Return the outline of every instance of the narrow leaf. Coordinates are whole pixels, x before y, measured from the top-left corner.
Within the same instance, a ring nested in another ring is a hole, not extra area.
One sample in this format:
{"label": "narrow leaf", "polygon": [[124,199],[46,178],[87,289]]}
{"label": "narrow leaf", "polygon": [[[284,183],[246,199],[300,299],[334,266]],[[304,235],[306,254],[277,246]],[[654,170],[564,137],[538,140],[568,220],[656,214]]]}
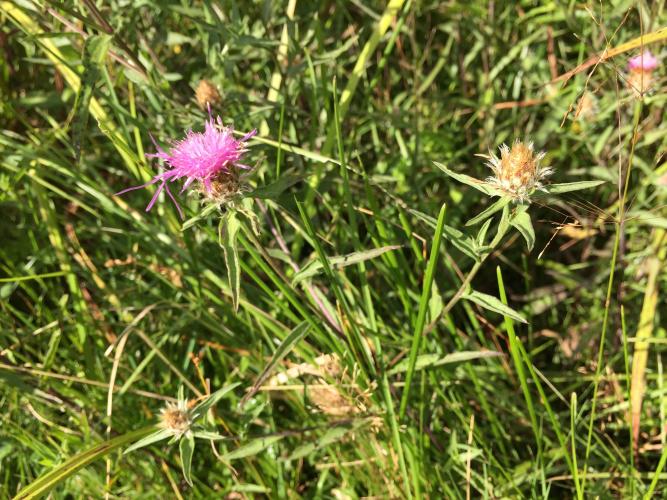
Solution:
{"label": "narrow leaf", "polygon": [[195,444],[194,438],[191,433],[186,433],[186,435],[180,440],[179,447],[183,474],[186,481],[190,486],[194,486],[191,477],[191,467]]}
{"label": "narrow leaf", "polygon": [[432,284],[434,280],[434,276],[438,261],[446,212],[446,206],[444,203],[440,210],[432,242],[432,246],[422,286],[422,292],[417,317],[414,325],[413,334],[409,356],[408,368],[406,372],[405,384],[400,404],[399,411],[400,418],[404,417],[406,413],[414,370],[422,341],[422,336],[425,324]]}
{"label": "narrow leaf", "polygon": [[491,216],[497,212],[501,210],[511,202],[511,198],[507,197],[502,197],[487,208],[482,212],[468,221],[465,225],[467,226],[471,226],[481,222],[487,219]]}
{"label": "narrow leaf", "polygon": [[215,432],[200,430],[198,431],[193,431],[192,434],[194,438],[199,439],[203,439],[216,441],[233,439],[232,437],[226,436]]}
{"label": "narrow leaf", "polygon": [[172,436],[173,432],[167,429],[161,429],[145,437],[134,443],[126,449],[124,450],[123,454],[127,454],[138,449],[152,444],[168,438]]}
{"label": "narrow leaf", "polygon": [[520,232],[526,241],[529,252],[533,248],[535,241],[535,235],[534,230],[530,216],[527,212],[527,206],[518,207],[517,211],[510,220],[510,224]]}
{"label": "narrow leaf", "polygon": [[[502,353],[495,351],[462,351],[449,354],[442,357],[436,354],[425,354],[418,357],[415,367],[416,371],[427,368],[438,367],[443,365],[460,363],[473,360],[502,356]],[[388,375],[393,375],[407,371],[408,365],[408,359],[404,359],[388,371]]]}
{"label": "narrow leaf", "polygon": [[548,185],[544,189],[547,193],[552,194],[558,194],[575,191],[587,189],[595,187],[605,183],[607,181],[599,180],[592,180],[590,181],[583,181],[567,183],[553,184]]}
{"label": "narrow leaf", "polygon": [[486,236],[489,228],[492,222],[492,219],[488,219],[481,227],[477,235],[475,240],[478,246],[483,247],[485,244]]}
{"label": "narrow leaf", "polygon": [[56,486],[81,469],[94,461],[136,439],[146,435],[155,429],[154,425],[118,436],[110,440],[101,442],[93,447],[78,454],[55,467],[29,484],[24,488],[18,492],[14,499],[19,500],[35,499],[44,495]]}
{"label": "narrow leaf", "polygon": [[341,440],[346,434],[355,430],[365,424],[367,422],[359,421],[352,426],[339,425],[327,430],[325,433],[314,442],[308,443],[298,446],[286,460],[287,461],[293,460],[305,457],[319,449],[323,448]]}
{"label": "narrow leaf", "polygon": [[[364,251],[354,252],[346,255],[330,257],[328,259],[329,263],[332,268],[341,268],[369,260],[377,257],[389,251],[401,248],[401,245],[391,245]],[[293,278],[292,283],[294,285],[319,273],[323,268],[323,264],[321,260],[315,260],[302,268]]]}
{"label": "narrow leaf", "polygon": [[91,36],[85,40],[84,44],[82,61],[84,69],[81,79],[81,85],[77,93],[70,120],[73,120],[72,135],[72,143],[75,151],[77,162],[80,157],[82,144],[88,122],[89,114],[89,106],[93,94],[93,90],[101,73],[101,66],[111,45],[111,36],[106,34]]}
{"label": "narrow leaf", "polygon": [[299,174],[283,175],[275,182],[268,185],[259,187],[247,194],[246,196],[263,199],[274,199],[281,195],[286,190],[290,187],[307,178],[307,175]]}
{"label": "narrow leaf", "polygon": [[266,436],[268,437],[257,438],[231,452],[224,454],[222,459],[229,460],[234,460],[256,455],[260,453],[273,444],[283,439],[285,436]]}
{"label": "narrow leaf", "polygon": [[468,292],[462,297],[477,304],[484,308],[509,317],[515,320],[524,323],[528,323],[520,314],[504,304],[496,297],[476,291]]}
{"label": "narrow leaf", "polygon": [[309,329],[309,323],[303,322],[294,328],[278,347],[271,359],[258,378],[251,389],[244,397],[241,402],[241,407],[256,393],[264,382],[275,368],[304,336],[305,336]]}
{"label": "narrow leaf", "polygon": [[232,292],[232,300],[235,311],[238,311],[240,290],[240,265],[238,255],[237,242],[237,238],[240,227],[239,221],[236,215],[235,211],[230,210],[222,217],[219,227],[219,241],[224,253],[225,263],[227,268],[229,285]]}
{"label": "narrow leaf", "polygon": [[198,222],[206,218],[211,214],[219,209],[219,205],[215,203],[211,203],[202,210],[196,216],[191,218],[184,222],[180,230],[183,231],[193,226]]}
{"label": "narrow leaf", "polygon": [[235,388],[241,384],[239,383],[234,383],[226,386],[214,392],[205,400],[195,407],[192,411],[192,421],[195,422],[199,419],[205,416],[209,409],[216,405],[220,399]]}
{"label": "narrow leaf", "polygon": [[[453,245],[460,251],[469,257],[474,260],[478,260],[479,256],[478,252],[476,250],[476,245],[474,241],[459,230],[445,224],[442,229],[443,237]],[[414,209],[410,209],[409,212],[435,230],[436,224],[436,219],[428,215]]]}
{"label": "narrow leaf", "polygon": [[458,181],[474,188],[490,196],[498,195],[498,191],[488,184],[473,177],[467,175],[454,172],[444,165],[437,162],[433,163],[446,174]]}

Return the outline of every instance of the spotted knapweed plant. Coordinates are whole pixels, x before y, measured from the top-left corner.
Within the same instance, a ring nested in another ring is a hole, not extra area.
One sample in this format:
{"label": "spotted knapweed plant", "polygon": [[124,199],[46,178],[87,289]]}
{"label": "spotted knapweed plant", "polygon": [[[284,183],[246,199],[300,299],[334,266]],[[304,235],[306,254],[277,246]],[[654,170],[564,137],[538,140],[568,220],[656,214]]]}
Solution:
{"label": "spotted knapweed plant", "polygon": [[161,192],[165,191],[176,207],[181,218],[185,216],[170,188],[174,183],[181,182],[179,195],[190,189],[196,189],[207,206],[198,214],[183,224],[184,230],[217,210],[222,212],[218,230],[219,243],[223,250],[228,273],[228,278],[235,310],[238,308],[240,288],[240,268],[237,249],[237,235],[242,227],[237,214],[243,215],[249,222],[254,233],[258,233],[258,219],[253,210],[253,199],[260,193],[253,193],[247,183],[243,172],[252,168],[241,161],[248,150],[247,141],[256,135],[256,129],[237,139],[232,128],[224,125],[220,116],[214,119],[208,100],[207,102],[209,116],[202,133],[189,129],[183,139],[171,141],[171,148],[163,149],[153,140],[157,151],[146,157],[160,159],[165,169],[145,184],[124,189],[115,195],[120,195],[157,184],[157,188],[146,208],[147,212],[153,208]]}
{"label": "spotted knapweed plant", "polygon": [[[517,320],[526,322],[519,314],[503,305],[497,298],[475,291],[469,285],[485,260],[498,246],[511,228],[518,230],[525,240],[530,251],[535,243],[535,234],[532,222],[528,211],[533,201],[557,194],[599,186],[604,181],[584,181],[556,184],[547,184],[547,178],[554,173],[554,169],[546,162],[547,156],[545,152],[536,151],[532,142],[517,140],[509,147],[503,144],[500,148],[500,156],[493,153],[477,155],[487,160],[487,165],[494,174],[482,180],[450,170],[446,165],[435,162],[436,166],[449,176],[476,189],[491,198],[498,198],[484,210],[466,222],[465,226],[472,226],[483,223],[476,236],[469,236],[455,228],[445,225],[443,229],[444,237],[465,254],[474,259],[475,263],[462,286],[444,309],[449,310],[460,298],[466,298],[485,308],[510,316]],[[493,220],[493,215],[501,213],[494,238],[487,242],[487,236]],[[418,213],[416,215],[433,225],[434,219]]]}
{"label": "spotted knapweed plant", "polygon": [[189,402],[185,397],[183,387],[179,388],[178,398],[175,403],[169,403],[161,410],[158,422],[155,427],[155,431],[131,445],[124,452],[125,454],[169,438],[169,445],[179,442],[179,449],[183,474],[186,481],[192,486],[191,471],[191,465],[195,447],[195,438],[214,441],[228,438],[210,429],[206,422],[206,417],[210,409],[215,405],[228,393],[238,386],[238,382],[226,386],[213,393],[191,408]]}

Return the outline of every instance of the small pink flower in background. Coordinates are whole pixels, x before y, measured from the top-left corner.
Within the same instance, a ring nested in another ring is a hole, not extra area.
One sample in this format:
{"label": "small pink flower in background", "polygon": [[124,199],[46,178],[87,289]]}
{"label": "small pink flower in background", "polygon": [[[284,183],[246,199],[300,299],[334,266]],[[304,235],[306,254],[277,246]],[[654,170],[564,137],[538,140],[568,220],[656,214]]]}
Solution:
{"label": "small pink flower in background", "polygon": [[637,56],[632,58],[628,62],[628,68],[630,71],[641,72],[651,72],[658,67],[658,59],[649,51],[647,50]]}
{"label": "small pink flower in background", "polygon": [[152,180],[145,184],[128,188],[117,193],[119,195],[157,183],[160,183],[145,211],[150,211],[162,190],[166,189],[167,193],[176,206],[182,219],[184,215],[169,188],[168,183],[185,178],[180,194],[184,192],[196,180],[203,192],[213,197],[217,186],[224,177],[228,177],[235,183],[238,176],[235,169],[249,169],[250,167],[239,162],[247,150],[246,142],[257,133],[255,129],[240,139],[234,139],[233,128],[223,126],[222,121],[219,115],[215,121],[209,110],[209,119],[205,124],[205,132],[194,132],[190,129],[183,140],[173,141],[171,149],[167,152],[156,144],[157,153],[145,155],[150,158],[163,159],[168,169],[152,178]]}

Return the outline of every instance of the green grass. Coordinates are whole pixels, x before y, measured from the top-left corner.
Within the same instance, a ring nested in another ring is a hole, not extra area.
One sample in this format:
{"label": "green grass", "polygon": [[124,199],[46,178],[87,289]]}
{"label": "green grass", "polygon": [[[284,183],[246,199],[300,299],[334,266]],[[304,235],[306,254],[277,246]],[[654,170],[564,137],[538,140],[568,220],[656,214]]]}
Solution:
{"label": "green grass", "polygon": [[[651,91],[638,100],[628,87],[626,65],[642,42],[664,60],[667,12],[660,2],[297,2],[19,1],[0,2],[0,453],[0,498],[34,498],[51,490],[53,497],[168,498],[657,498],[667,494],[667,410],[664,365],[667,270],[663,246],[667,217],[667,130],[662,125],[666,74],[661,60]],[[148,181],[158,170],[150,134],[163,144],[203,125],[207,114],[196,105],[194,90],[204,77],[220,88],[223,101],[212,109],[239,132],[259,129],[246,156],[252,194],[232,208],[204,205],[196,193],[179,196],[186,222],[163,196],[149,214],[144,211],[155,187],[114,196],[117,191]],[[551,193],[535,197],[528,208],[489,197],[488,170],[480,156],[516,139],[531,139],[553,168]],[[199,413],[193,438],[165,439],[122,453],[154,430],[164,406],[175,402],[181,389]],[[594,95],[594,110],[574,118],[583,93]]]}

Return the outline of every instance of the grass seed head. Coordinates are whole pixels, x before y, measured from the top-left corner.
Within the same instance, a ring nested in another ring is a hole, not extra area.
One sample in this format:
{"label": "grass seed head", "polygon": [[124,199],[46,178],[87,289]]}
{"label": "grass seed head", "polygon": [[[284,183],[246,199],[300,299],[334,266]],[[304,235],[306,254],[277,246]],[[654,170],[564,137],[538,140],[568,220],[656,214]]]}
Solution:
{"label": "grass seed head", "polygon": [[500,146],[500,158],[492,153],[488,156],[489,160],[486,165],[492,169],[494,176],[488,177],[486,181],[516,201],[521,202],[526,201],[534,191],[543,188],[542,181],[552,173],[552,169],[541,165],[541,160],[546,156],[544,152],[535,153],[532,142],[525,143],[516,139],[511,148],[504,144]]}

